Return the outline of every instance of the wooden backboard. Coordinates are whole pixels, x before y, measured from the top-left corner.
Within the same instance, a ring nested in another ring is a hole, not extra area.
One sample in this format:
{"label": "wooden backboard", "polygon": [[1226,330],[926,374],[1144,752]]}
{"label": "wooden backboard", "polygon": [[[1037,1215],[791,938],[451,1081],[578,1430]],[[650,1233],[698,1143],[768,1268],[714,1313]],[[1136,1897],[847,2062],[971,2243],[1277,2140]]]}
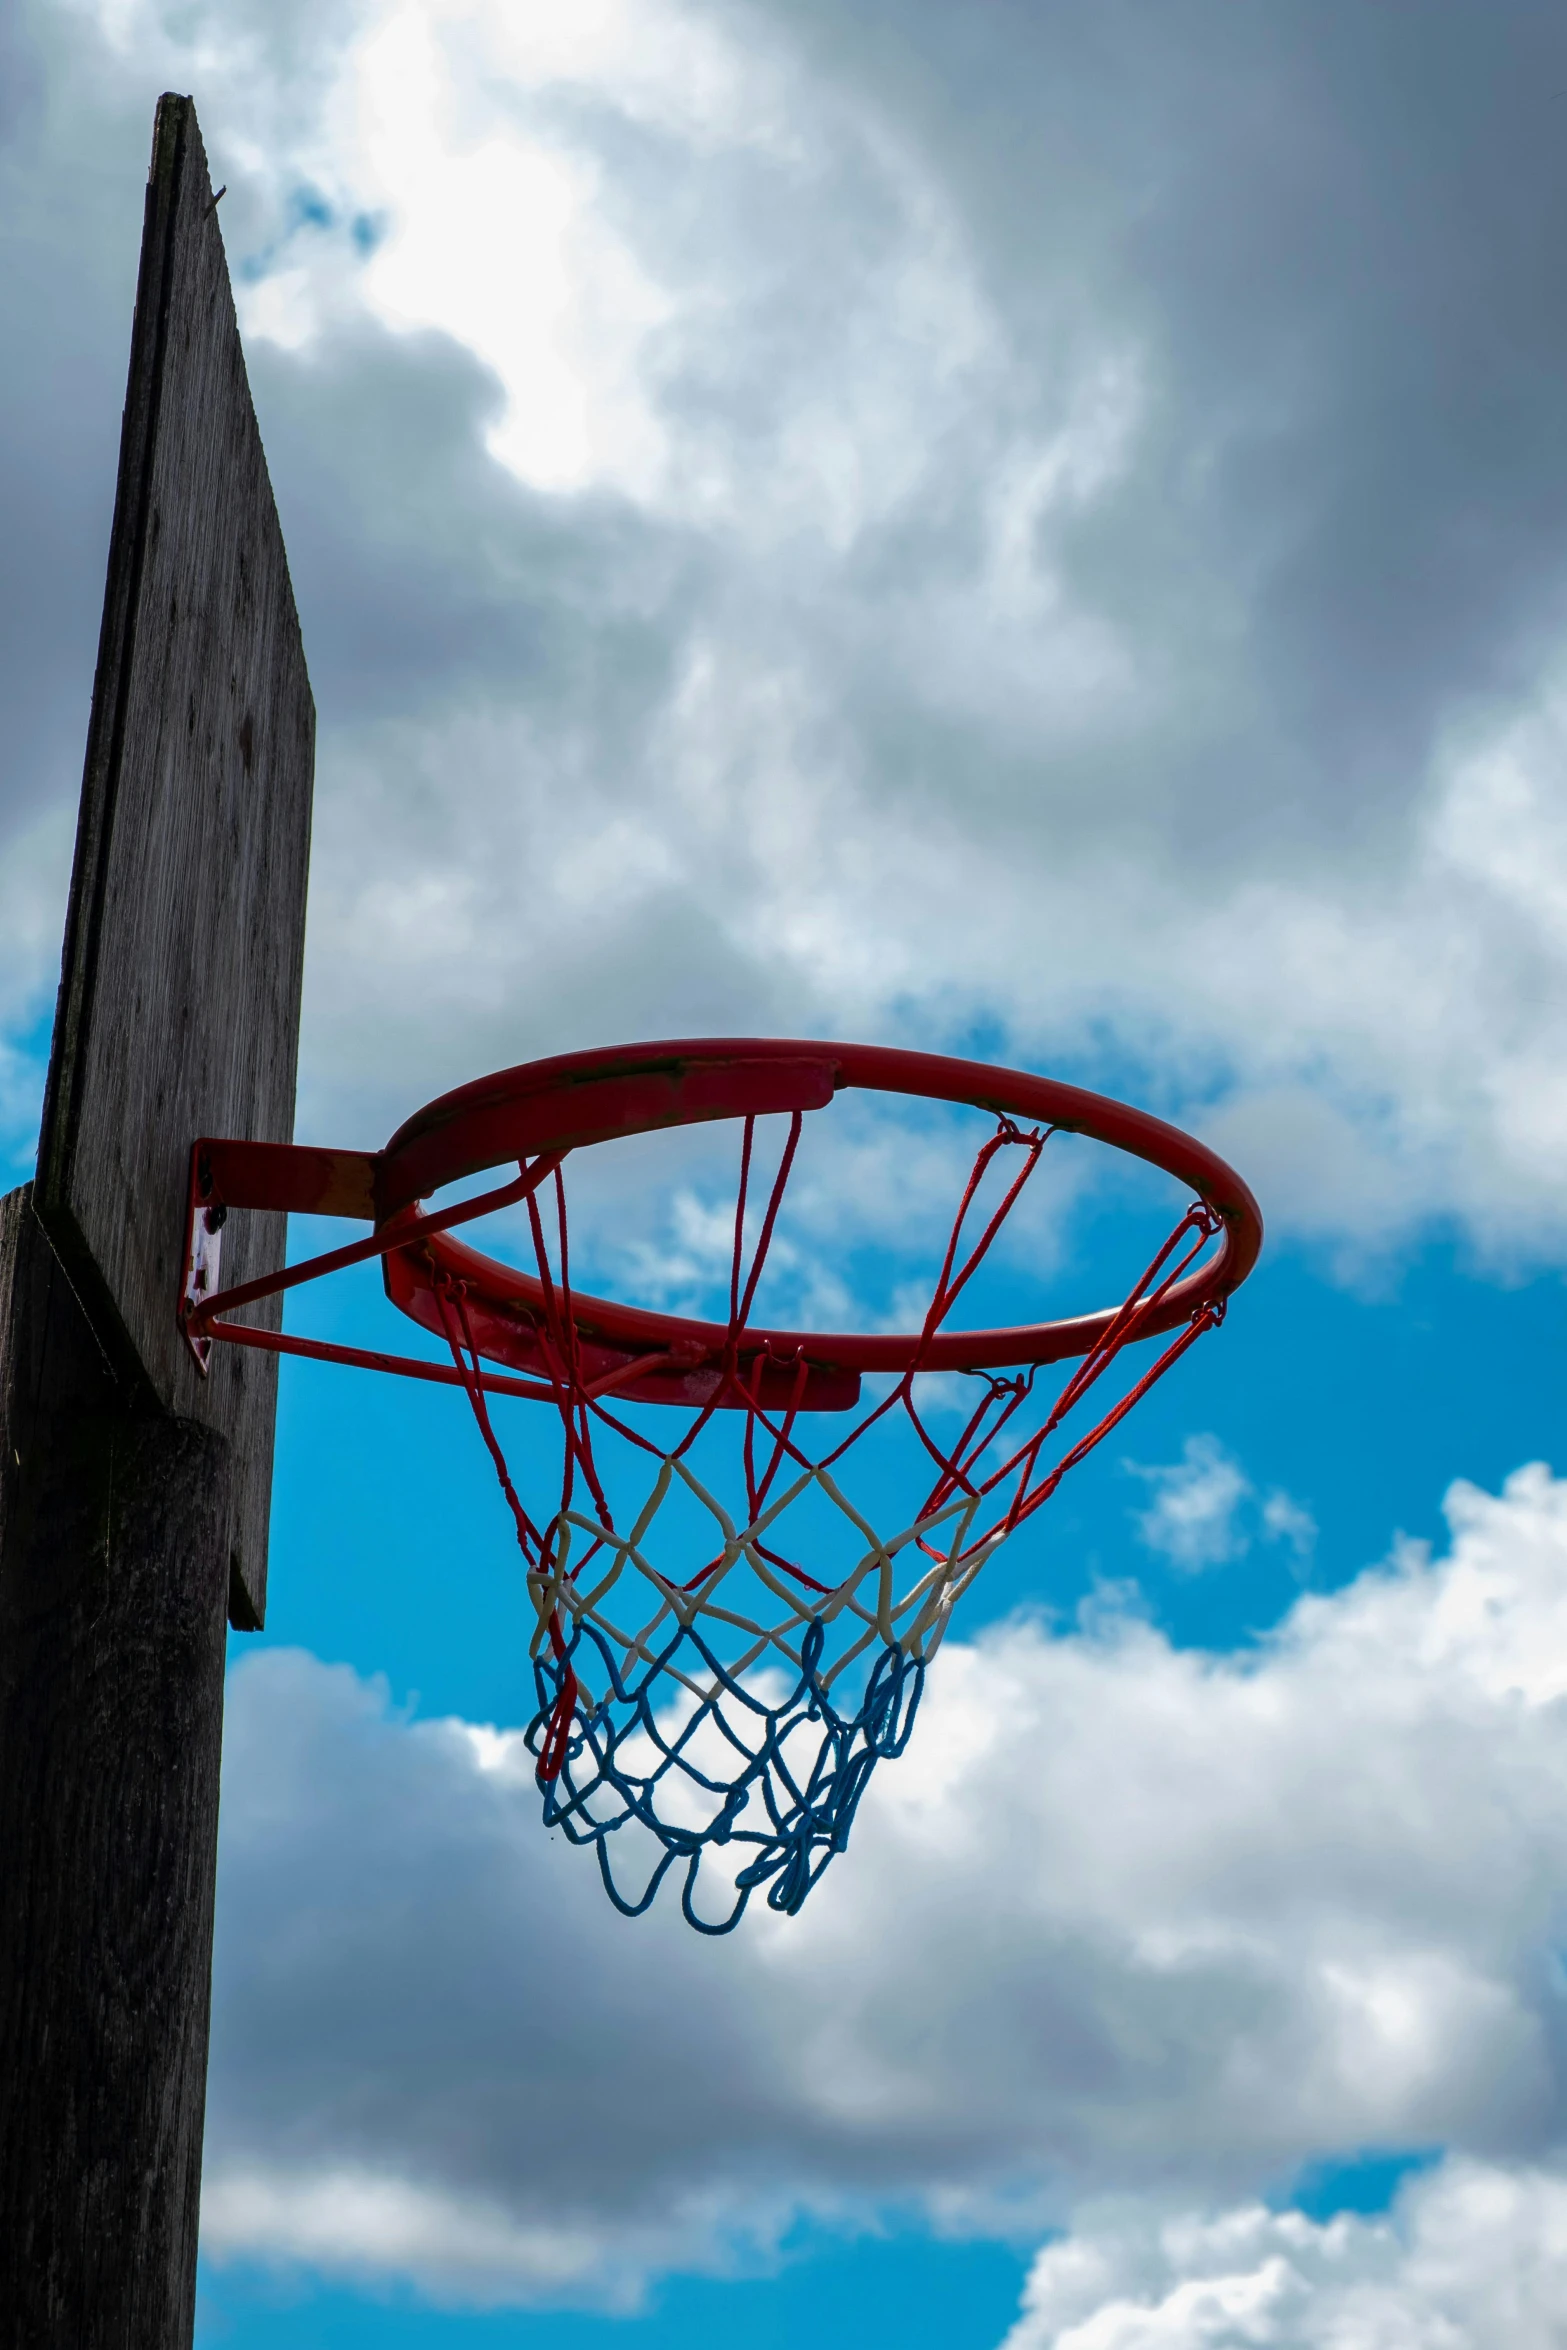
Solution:
{"label": "wooden backboard", "polygon": [[[218,1429],[234,1446],[231,1619],[247,1629],[263,1618],[277,1360],[254,1350],[218,1348],[209,1378],[200,1376],[177,1330],[189,1150],[202,1133],[284,1142],[292,1138],[314,756],[314,709],[279,523],[250,395],[214,195],[192,100],[167,94],[157,107],[108,574],[34,1204],[116,1366],[164,1408]],[[281,1261],[285,1218],[256,1214],[226,1235],[224,1277],[236,1282]]]}

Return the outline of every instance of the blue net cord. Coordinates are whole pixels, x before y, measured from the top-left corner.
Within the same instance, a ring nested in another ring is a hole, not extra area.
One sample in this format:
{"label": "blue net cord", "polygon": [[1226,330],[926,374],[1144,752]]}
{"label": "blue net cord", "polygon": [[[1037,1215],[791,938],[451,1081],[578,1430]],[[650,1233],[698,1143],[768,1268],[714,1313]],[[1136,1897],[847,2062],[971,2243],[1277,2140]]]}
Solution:
{"label": "blue net cord", "polygon": [[[578,1844],[595,1846],[605,1887],[615,1907],[632,1918],[648,1909],[669,1872],[682,1868],[681,1909],[694,1929],[716,1937],[732,1930],[758,1890],[773,1910],[794,1915],[833,1856],[845,1850],[857,1808],[877,1762],[902,1754],[914,1726],[926,1665],[893,1643],[881,1651],[856,1710],[840,1712],[820,1675],[825,1627],[813,1619],[803,1636],[799,1677],[782,1701],[768,1705],[732,1677],[698,1630],[681,1626],[634,1678],[624,1679],[608,1642],[592,1623],[579,1621],[560,1659],[546,1653],[534,1658],[538,1709],[526,1738],[531,1752],[540,1753],[580,1643],[589,1643],[607,1695],[591,1711],[581,1706],[555,1776],[543,1784],[545,1824]],[[721,1853],[742,1863],[732,1871],[732,1899],[726,1915],[705,1918],[694,1904],[704,1857]],[[612,1862],[612,1840],[640,1827],[652,1843],[640,1894],[622,1892]],[[706,1674],[712,1692],[683,1710],[671,1708],[667,1672],[678,1659]],[[707,1818],[682,1824],[670,1816],[674,1788],[702,1799]],[[715,1746],[728,1768],[704,1766],[703,1745]]]}
{"label": "blue net cord", "polygon": [[[536,1332],[562,1433],[559,1506],[541,1522],[523,1506],[490,1419],[461,1281],[435,1287],[451,1350],[512,1517],[538,1622],[532,1648],[537,1708],[527,1731],[548,1827],[595,1849],[609,1899],[626,1916],[643,1914],[674,1870],[688,1923],[708,1935],[731,1931],[759,1889],[773,1911],[795,1914],[849,1834],[875,1765],[905,1751],[928,1665],[957,1601],[992,1554],[1223,1311],[1204,1307],[1085,1435],[1047,1464],[1045,1446],[1208,1245],[1218,1218],[1199,1202],[1181,1220],[1030,1434],[1017,1434],[1037,1374],[979,1374],[983,1393],[955,1442],[939,1443],[914,1399],[919,1361],[819,1460],[802,1450],[795,1408],[764,1411],[740,1366],[739,1349],[792,1164],[802,1122],[795,1112],[748,1270],[742,1250],[755,1121],[745,1121],[732,1257],[727,1349],[713,1393],[668,1452],[585,1390],[572,1307],[564,1178],[557,1165],[554,1262],[534,1189],[526,1199],[544,1304]],[[985,1256],[1027,1183],[1048,1137],[1003,1120],[977,1154],[948,1241],[919,1344],[929,1343]],[[912,1521],[895,1537],[880,1538],[843,1488],[844,1458],[871,1430],[910,1425],[934,1472]],[[734,1510],[693,1467],[698,1443],[717,1444],[720,1405],[740,1424]],[[600,1452],[655,1465],[651,1492],[618,1523]],[[1017,1148],[1024,1162],[965,1254],[964,1227],[992,1161]],[[678,1573],[653,1554],[671,1494],[710,1525],[719,1547],[684,1528]],[[647,1622],[620,1624],[608,1610],[639,1593],[654,1606]],[[788,1540],[790,1513],[807,1517],[814,1575]],[[697,1906],[698,1884],[723,1887]]]}

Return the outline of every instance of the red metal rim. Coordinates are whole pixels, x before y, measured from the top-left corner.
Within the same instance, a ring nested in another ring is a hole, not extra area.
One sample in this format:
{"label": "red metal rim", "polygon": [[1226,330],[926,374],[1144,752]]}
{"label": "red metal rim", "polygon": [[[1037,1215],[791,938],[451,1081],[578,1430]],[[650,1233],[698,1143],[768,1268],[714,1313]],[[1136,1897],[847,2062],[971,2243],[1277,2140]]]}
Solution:
{"label": "red metal rim", "polygon": [[[1185,1184],[1219,1219],[1218,1253],[1173,1287],[1139,1328],[1139,1339],[1174,1329],[1232,1294],[1253,1268],[1263,1239],[1260,1209],[1246,1184],[1216,1153],[1163,1120],[1087,1090],[989,1064],[883,1047],[768,1039],[707,1039],[649,1043],[556,1057],[501,1071],[440,1097],[405,1122],[381,1154],[376,1184],[378,1228],[450,1182],[532,1155],[710,1119],[821,1107],[838,1091],[854,1088],[966,1105],[1024,1122],[1082,1134],[1134,1156]],[[1102,1338],[1120,1309],[1115,1305],[1096,1313],[1010,1328],[940,1332],[922,1343],[918,1334],[788,1331],[746,1326],[744,1353],[846,1372],[973,1371],[1047,1363],[1084,1354]],[[538,1280],[441,1234],[422,1241],[418,1268],[387,1258],[388,1292],[415,1319],[436,1275],[460,1280],[480,1314],[501,1326],[537,1315],[543,1294]],[[572,1318],[584,1337],[637,1356],[663,1352],[694,1365],[720,1357],[731,1336],[724,1325],[650,1311],[572,1292]]]}

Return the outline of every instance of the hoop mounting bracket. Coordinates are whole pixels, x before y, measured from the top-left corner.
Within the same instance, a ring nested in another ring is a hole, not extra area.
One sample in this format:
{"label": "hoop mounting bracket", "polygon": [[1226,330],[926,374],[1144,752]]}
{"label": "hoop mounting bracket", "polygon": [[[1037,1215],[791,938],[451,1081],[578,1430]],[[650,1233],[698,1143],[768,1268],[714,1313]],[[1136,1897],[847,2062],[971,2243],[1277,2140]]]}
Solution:
{"label": "hoop mounting bracket", "polygon": [[306,1146],[202,1138],[192,1147],[178,1321],[182,1337],[203,1376],[209,1373],[213,1339],[195,1316],[220,1289],[221,1233],[230,1208],[279,1210],[373,1221],[378,1154]]}

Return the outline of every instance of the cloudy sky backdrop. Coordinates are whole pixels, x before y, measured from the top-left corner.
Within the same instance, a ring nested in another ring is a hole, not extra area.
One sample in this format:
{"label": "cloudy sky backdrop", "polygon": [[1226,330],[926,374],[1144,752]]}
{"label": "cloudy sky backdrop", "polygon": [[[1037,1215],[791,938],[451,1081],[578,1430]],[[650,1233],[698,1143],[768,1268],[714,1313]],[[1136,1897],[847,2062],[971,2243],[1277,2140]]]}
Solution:
{"label": "cloudy sky backdrop", "polygon": [[[1567,19],[1542,0],[1157,0],[750,0],[9,0],[0,28],[0,1156],[24,1180],[35,1138],[102,582],[152,106],[165,86],[197,97],[321,715],[300,1133],[373,1147],[424,1097],[533,1052],[699,1031],[860,1035],[1018,1062],[1126,1093],[1216,1142],[1263,1198],[1271,1254],[1230,1321],[998,1570],[943,1655],[912,1752],[873,1785],[852,1848],[797,1921],[757,1918],[723,1945],[609,1913],[590,1864],[546,1840],[512,1733],[527,1711],[514,1557],[459,1407],[304,1368],[286,1371],[269,1632],[233,1646],[204,2236],[203,2344],[481,2346],[586,2343],[938,2341],[959,2350],[1210,2350],[1559,2344],[1567,2290],[1563,1900],[1567,1887],[1567,1486],[1558,1486],[1567,1158]],[[886,1125],[849,1135],[792,1232],[796,1261],[890,1290],[930,1223],[938,1144]],[[593,1208],[602,1258],[640,1295],[694,1292],[713,1272],[713,1160],[604,1177]],[[1063,1180],[1014,1275],[1096,1290],[1145,1202]],[[309,1324],[388,1335],[370,1282]]]}

